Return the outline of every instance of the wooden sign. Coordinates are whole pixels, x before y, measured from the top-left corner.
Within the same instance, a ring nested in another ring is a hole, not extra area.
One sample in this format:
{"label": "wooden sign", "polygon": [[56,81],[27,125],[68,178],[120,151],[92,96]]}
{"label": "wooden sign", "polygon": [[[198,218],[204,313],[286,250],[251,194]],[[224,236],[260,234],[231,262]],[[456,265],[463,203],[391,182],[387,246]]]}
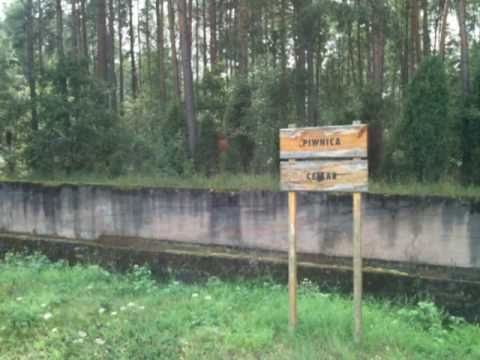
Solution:
{"label": "wooden sign", "polygon": [[360,125],[342,126],[331,126],[311,128],[289,128],[280,130],[280,159],[299,159],[322,158],[367,158],[367,135],[368,137],[367,125]]}
{"label": "wooden sign", "polygon": [[332,126],[312,128],[297,128],[293,125],[287,129],[280,129],[280,161],[281,189],[288,191],[289,223],[289,240],[288,261],[289,279],[288,283],[289,293],[289,326],[291,330],[295,330],[297,323],[297,304],[296,300],[297,284],[296,234],[296,214],[297,204],[296,191],[341,191],[353,193],[353,255],[354,313],[354,343],[360,343],[362,334],[362,310],[361,305],[362,297],[361,214],[361,192],[368,191],[368,162],[367,157],[368,135],[367,126],[356,122],[351,126]]}
{"label": "wooden sign", "polygon": [[364,192],[368,190],[368,165],[367,160],[357,159],[359,160],[317,160],[281,162],[280,166],[281,184],[281,189],[287,191],[318,191],[353,192]]}

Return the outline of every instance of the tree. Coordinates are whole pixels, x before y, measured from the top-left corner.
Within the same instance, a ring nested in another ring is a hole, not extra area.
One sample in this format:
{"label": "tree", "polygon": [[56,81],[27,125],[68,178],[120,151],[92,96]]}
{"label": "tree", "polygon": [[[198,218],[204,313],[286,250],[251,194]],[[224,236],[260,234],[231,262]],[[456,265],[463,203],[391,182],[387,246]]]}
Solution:
{"label": "tree", "polygon": [[131,74],[131,79],[132,97],[135,99],[138,95],[138,79],[136,66],[135,61],[135,39],[133,21],[133,3],[132,5],[133,0],[127,0],[128,2],[129,29],[130,49]]}
{"label": "tree", "polygon": [[180,83],[180,74],[178,62],[177,51],[176,38],[175,33],[176,35],[175,24],[175,13],[173,0],[168,0],[168,10],[169,30],[170,40],[171,54],[171,58],[174,76],[175,92],[178,100],[181,96]]}
{"label": "tree", "polygon": [[247,0],[239,0],[238,11],[239,9],[239,33],[239,74],[242,76],[246,76],[248,72],[248,45],[249,13]]}
{"label": "tree", "polygon": [[123,42],[123,38],[124,16],[124,4],[123,0],[117,0],[117,21],[118,43],[119,70],[119,98],[121,110],[123,105],[124,99],[124,69]]}
{"label": "tree", "polygon": [[156,20],[157,24],[156,29],[156,41],[157,53],[158,65],[159,87],[159,93],[161,101],[165,100],[166,87],[165,82],[165,65],[164,58],[165,54],[164,41],[164,9],[163,0],[155,0]]}
{"label": "tree", "polygon": [[465,0],[458,0],[457,13],[458,21],[460,36],[460,52],[461,56],[460,60],[461,74],[462,92],[464,97],[468,97],[470,92],[470,86],[469,63],[469,49],[468,40],[465,21],[466,15]]}
{"label": "tree", "polygon": [[[462,130],[461,134],[462,138],[462,173],[464,182],[468,184],[480,184],[480,66],[477,66],[474,75],[473,84],[473,88],[470,94],[469,98],[465,99],[465,104],[462,113]],[[476,59],[478,61],[478,54]]]}
{"label": "tree", "polygon": [[180,40],[180,43],[182,55],[184,94],[185,111],[186,117],[189,152],[191,157],[194,155],[195,147],[197,142],[195,109],[194,108],[193,76],[191,61],[192,38],[191,25],[191,17],[188,17],[186,0],[177,0],[178,7]]}
{"label": "tree", "polygon": [[447,86],[447,79],[444,64],[440,57],[429,57],[421,64],[410,84],[407,99],[405,116],[399,137],[399,146],[403,149],[412,174],[420,181],[438,181],[446,172],[449,149],[448,145],[449,133],[449,98]]}
{"label": "tree", "polygon": [[30,127],[34,131],[38,130],[37,108],[37,104],[36,81],[34,73],[34,45],[33,22],[33,0],[27,0],[25,4],[26,6],[25,12],[26,14],[26,25],[25,23],[26,31],[27,42],[26,49],[26,77],[28,82],[30,95],[31,121]]}
{"label": "tree", "polygon": [[209,4],[208,11],[209,15],[210,33],[210,62],[212,69],[217,63],[217,10],[216,6],[217,4],[217,0],[209,0],[208,3]]}
{"label": "tree", "polygon": [[[107,38],[106,15],[106,5],[105,0],[96,0],[96,24],[97,46],[96,62],[95,73],[98,79],[105,81],[108,81],[107,49]],[[58,3],[62,0],[57,0]]]}

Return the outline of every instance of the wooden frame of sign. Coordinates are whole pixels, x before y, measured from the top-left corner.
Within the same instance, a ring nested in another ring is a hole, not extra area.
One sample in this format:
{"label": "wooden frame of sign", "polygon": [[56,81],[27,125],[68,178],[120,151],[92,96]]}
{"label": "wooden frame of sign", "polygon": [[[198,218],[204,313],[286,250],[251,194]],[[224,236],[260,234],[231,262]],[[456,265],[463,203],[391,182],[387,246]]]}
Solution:
{"label": "wooden frame of sign", "polygon": [[296,191],[312,191],[345,192],[353,193],[353,267],[354,299],[354,339],[356,343],[360,343],[362,328],[362,313],[361,309],[362,287],[361,228],[361,193],[368,191],[368,126],[355,121],[351,126],[333,126],[300,128],[290,125],[288,129],[280,129],[280,177],[281,189],[288,192],[289,221],[289,325],[292,330],[297,326],[296,288],[297,284],[296,237],[296,210],[297,206]]}

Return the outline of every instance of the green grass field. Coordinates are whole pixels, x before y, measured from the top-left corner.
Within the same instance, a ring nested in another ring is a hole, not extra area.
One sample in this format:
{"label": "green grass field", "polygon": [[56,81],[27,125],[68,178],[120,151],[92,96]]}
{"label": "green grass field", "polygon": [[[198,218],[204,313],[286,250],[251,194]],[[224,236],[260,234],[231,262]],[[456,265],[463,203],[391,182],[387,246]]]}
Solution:
{"label": "green grass field", "polygon": [[223,282],[214,278],[202,284],[185,284],[172,280],[162,283],[153,281],[147,268],[137,266],[124,275],[108,272],[97,266],[69,266],[62,262],[52,263],[39,254],[29,256],[8,254],[0,264],[0,359],[437,359],[480,359],[480,328],[443,314],[432,303],[424,302],[415,307],[403,307],[373,300],[366,301],[364,308],[364,341],[361,347],[354,346],[351,334],[352,314],[351,299],[321,290],[306,279],[299,289],[299,313],[300,325],[294,334],[289,333],[287,326],[287,288],[267,280]]}

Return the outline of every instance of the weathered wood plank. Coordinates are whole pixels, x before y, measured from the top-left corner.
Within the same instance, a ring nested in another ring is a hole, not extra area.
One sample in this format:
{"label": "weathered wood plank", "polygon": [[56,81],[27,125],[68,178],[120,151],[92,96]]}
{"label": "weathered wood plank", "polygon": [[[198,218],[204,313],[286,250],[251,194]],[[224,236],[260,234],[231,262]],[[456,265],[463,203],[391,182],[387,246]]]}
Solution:
{"label": "weathered wood plank", "polygon": [[290,162],[281,162],[280,167],[281,189],[287,191],[323,191],[346,192],[364,192],[368,191],[368,161],[360,159],[347,160],[311,160]]}
{"label": "weathered wood plank", "polygon": [[280,129],[280,159],[297,159],[320,158],[367,158],[367,150],[368,136],[367,125],[359,124],[360,125],[338,126],[331,126],[310,128]]}

